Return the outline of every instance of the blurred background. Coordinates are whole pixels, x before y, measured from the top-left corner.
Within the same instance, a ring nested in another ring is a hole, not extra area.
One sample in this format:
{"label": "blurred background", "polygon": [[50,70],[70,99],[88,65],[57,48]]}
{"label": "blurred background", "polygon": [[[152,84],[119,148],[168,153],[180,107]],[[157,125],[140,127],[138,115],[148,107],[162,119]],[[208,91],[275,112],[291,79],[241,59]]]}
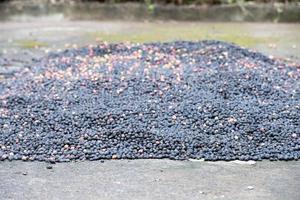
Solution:
{"label": "blurred background", "polygon": [[295,62],[300,62],[300,0],[295,0],[0,0],[0,78],[16,71],[23,67],[30,66],[31,61],[45,55],[49,52],[58,52],[68,48],[73,48],[103,42],[129,42],[140,43],[147,42],[183,40],[219,40],[236,43],[241,46],[253,49],[269,55]]}

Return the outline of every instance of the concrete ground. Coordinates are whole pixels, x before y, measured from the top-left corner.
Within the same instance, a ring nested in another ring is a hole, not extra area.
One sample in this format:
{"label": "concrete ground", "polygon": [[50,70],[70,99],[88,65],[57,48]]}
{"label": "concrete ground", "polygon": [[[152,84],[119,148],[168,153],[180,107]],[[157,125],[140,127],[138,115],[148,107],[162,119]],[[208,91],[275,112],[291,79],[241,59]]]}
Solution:
{"label": "concrete ground", "polygon": [[[274,162],[266,161],[254,163],[236,162],[173,161],[167,160],[112,160],[103,163],[99,161],[63,163],[52,165],[52,169],[47,169],[50,164],[38,162],[0,162],[0,199],[30,200],[35,199],[158,199],[206,199],[281,200],[300,200],[300,162]],[[182,39],[189,40],[215,39],[233,42],[269,54],[296,62],[300,62],[300,24],[242,24],[232,23],[228,24],[214,23],[144,22],[146,23],[130,22],[80,22],[60,21],[59,16],[55,16],[50,19],[33,19],[23,22],[0,22],[0,80],[25,67],[31,67],[32,58],[38,58],[50,51],[58,51],[67,48],[97,43],[106,40],[110,42],[130,41],[135,42],[166,41]]]}
{"label": "concrete ground", "polygon": [[300,200],[300,162],[271,162],[265,161],[254,164],[230,162],[210,162],[188,161],[153,160],[121,160],[117,161],[113,160],[102,163],[100,161],[67,163],[62,163],[51,165],[53,169],[46,169],[49,164],[36,162],[4,162],[0,163],[0,199],[14,199],[18,200],[47,199],[55,200],[63,199],[67,200],[88,199],[92,200],[103,199],[110,200],[129,199],[133,200],[148,199],[164,200],[169,199],[205,199],[209,200],[213,199],[230,200],[236,199],[247,200]]}

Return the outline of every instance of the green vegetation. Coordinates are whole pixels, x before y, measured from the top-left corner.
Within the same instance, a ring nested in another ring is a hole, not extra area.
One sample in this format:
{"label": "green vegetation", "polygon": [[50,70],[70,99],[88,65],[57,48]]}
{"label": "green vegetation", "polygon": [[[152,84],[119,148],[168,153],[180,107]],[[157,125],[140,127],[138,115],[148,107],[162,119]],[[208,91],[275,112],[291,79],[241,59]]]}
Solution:
{"label": "green vegetation", "polygon": [[[90,2],[94,1],[111,3],[115,3],[134,2],[140,2],[148,4],[146,5],[151,5],[156,3],[167,4],[175,4],[179,5],[188,4],[207,4],[211,5],[216,4],[233,4],[238,3],[238,4],[247,2],[264,3],[284,3],[295,2],[299,2],[299,0],[77,0],[79,1]],[[149,6],[150,8],[151,10],[151,6]]]}
{"label": "green vegetation", "polygon": [[265,37],[260,37],[254,36],[249,34],[247,30],[239,28],[238,25],[229,26],[229,28],[227,24],[223,24],[215,24],[214,25],[208,24],[197,26],[191,24],[183,26],[178,26],[170,24],[163,27],[153,25],[149,25],[141,29],[138,27],[133,28],[131,31],[127,32],[117,33],[91,32],[87,34],[87,38],[96,38],[102,41],[113,42],[122,42],[127,41],[137,43],[160,41],[189,40],[218,40],[235,43],[242,46],[247,47],[252,47],[257,44],[261,44],[270,42],[275,40],[275,38]]}
{"label": "green vegetation", "polygon": [[47,43],[34,40],[18,40],[17,42],[16,40],[16,45],[21,47],[24,48],[34,48],[45,47],[49,45]]}

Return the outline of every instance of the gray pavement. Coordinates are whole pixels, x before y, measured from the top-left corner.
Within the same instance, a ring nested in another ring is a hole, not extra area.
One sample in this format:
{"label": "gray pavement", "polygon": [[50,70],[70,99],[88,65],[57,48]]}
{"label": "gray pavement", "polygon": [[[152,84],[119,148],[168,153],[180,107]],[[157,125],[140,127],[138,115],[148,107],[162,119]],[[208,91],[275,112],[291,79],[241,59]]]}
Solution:
{"label": "gray pavement", "polygon": [[[52,169],[46,169],[49,164],[38,162],[0,162],[0,200],[13,199],[19,200],[45,199],[49,200],[56,199],[116,199],[199,199],[284,200],[300,200],[300,162],[275,162],[265,161],[254,164],[241,162],[212,162],[190,161],[150,160],[114,160],[110,161],[79,162],[63,163],[52,165]],[[228,24],[212,23],[147,22],[145,23],[131,22],[81,22],[59,21],[55,19],[40,19],[27,22],[0,22],[0,80],[24,67],[31,67],[31,58],[38,58],[50,51],[58,51],[65,48],[93,44],[103,40],[111,42],[116,42],[129,40],[135,42],[163,41],[181,39],[187,40],[216,39],[235,42],[241,45],[283,58],[287,58],[294,62],[299,62],[300,48],[300,24]]]}
{"label": "gray pavement", "polygon": [[52,169],[46,169],[49,164],[36,162],[4,162],[0,163],[0,199],[22,199],[26,200],[39,199],[55,200],[62,199],[70,199],[74,200],[81,199],[103,199],[112,200],[127,199],[138,200],[143,199],[147,200],[154,199],[160,200],[171,199],[214,199],[231,200],[235,199],[248,200],[300,200],[300,162],[271,162],[265,161],[254,164],[226,162],[173,161],[166,160],[114,160],[101,163],[100,161],[67,163],[54,164]]}

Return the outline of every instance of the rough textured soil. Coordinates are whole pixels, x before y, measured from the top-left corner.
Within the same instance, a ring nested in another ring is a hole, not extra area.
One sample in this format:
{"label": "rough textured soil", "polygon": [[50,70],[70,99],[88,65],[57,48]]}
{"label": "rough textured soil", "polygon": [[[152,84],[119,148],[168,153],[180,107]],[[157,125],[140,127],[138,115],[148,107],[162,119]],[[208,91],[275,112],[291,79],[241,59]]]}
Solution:
{"label": "rough textured soil", "polygon": [[300,113],[299,66],[286,64],[269,58],[263,55],[228,43],[213,41],[189,42],[155,43],[142,45],[124,44],[104,44],[77,49],[72,49],[56,54],[52,54],[38,62],[30,69],[21,72],[1,85],[1,149],[0,154],[2,160],[9,159],[35,160],[57,162],[80,160],[116,159],[123,158],[167,158],[176,159],[203,158],[207,160],[260,160],[264,159],[277,160],[297,160],[300,156]]}

